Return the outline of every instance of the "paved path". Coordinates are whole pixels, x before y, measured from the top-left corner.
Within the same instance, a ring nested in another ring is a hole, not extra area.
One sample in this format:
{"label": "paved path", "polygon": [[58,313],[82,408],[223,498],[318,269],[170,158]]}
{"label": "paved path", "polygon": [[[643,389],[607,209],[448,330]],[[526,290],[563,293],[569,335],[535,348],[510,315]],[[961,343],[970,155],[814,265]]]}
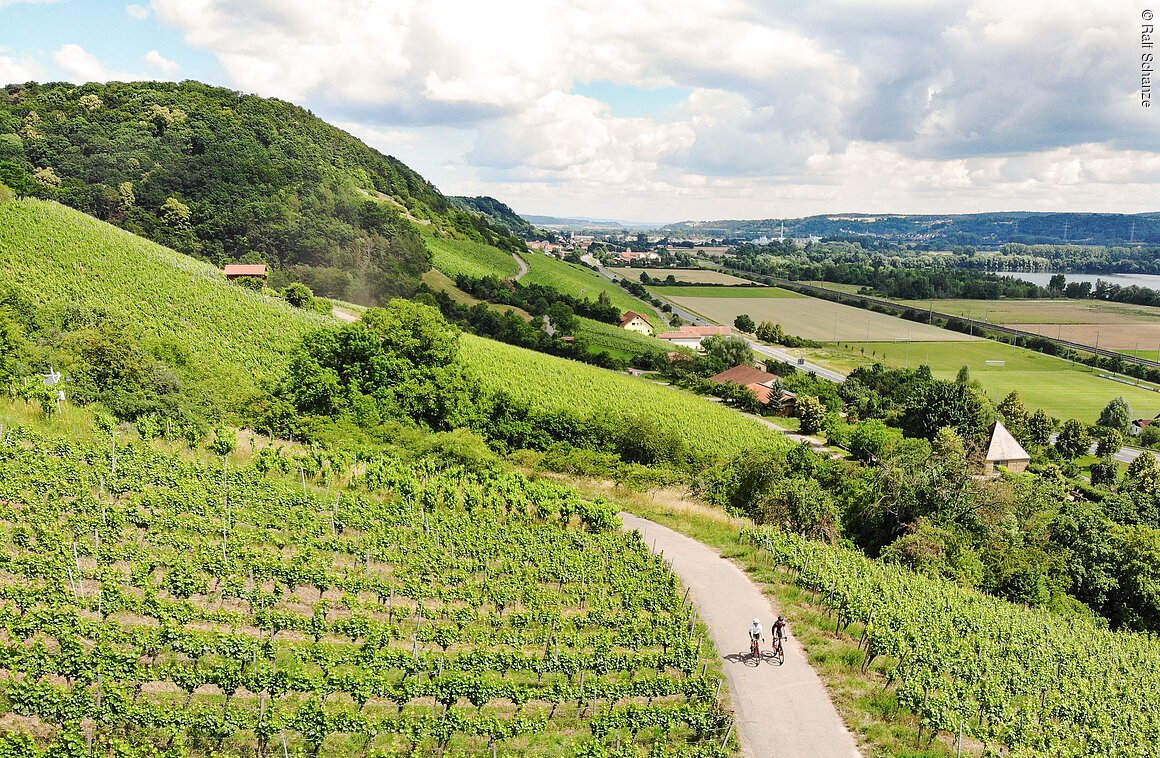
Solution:
{"label": "paved path", "polygon": [[513,280],[518,281],[529,272],[529,268],[525,260],[519,255],[513,252],[512,254],[516,261],[519,269],[518,273],[514,276]]}
{"label": "paved path", "polygon": [[820,679],[809,665],[805,653],[792,635],[787,641],[784,665],[764,660],[754,666],[747,658],[748,642],[746,631],[754,615],[760,619],[767,634],[775,613],[768,600],[744,572],[705,545],[658,524],[622,512],[625,528],[640,531],[646,543],[672,562],[674,570],[691,590],[691,596],[709,630],[718,651],[724,655],[724,667],[731,689],[738,733],[745,755],[757,758],[796,758],[800,757],[841,758],[860,755],[853,737],[843,724]]}

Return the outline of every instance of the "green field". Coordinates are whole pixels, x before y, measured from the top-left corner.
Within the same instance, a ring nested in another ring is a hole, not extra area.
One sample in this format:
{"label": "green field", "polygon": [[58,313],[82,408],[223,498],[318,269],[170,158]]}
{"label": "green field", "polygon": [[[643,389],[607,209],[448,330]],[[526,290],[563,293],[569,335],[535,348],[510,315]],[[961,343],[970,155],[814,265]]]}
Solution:
{"label": "green field", "polygon": [[[991,397],[997,401],[1013,390],[1018,390],[1028,408],[1041,408],[1052,415],[1064,419],[1073,417],[1094,424],[1103,406],[1116,396],[1123,396],[1129,401],[1136,417],[1151,417],[1160,412],[1160,392],[1101,378],[1101,373],[1054,357],[992,341],[976,341],[963,343],[919,343],[879,342],[851,343],[851,361],[844,366],[848,370],[855,364],[879,361],[894,367],[929,365],[937,378],[953,379],[962,365],[968,366],[972,379],[978,380]],[[1004,366],[988,366],[987,360],[1005,360]]]}
{"label": "green field", "polygon": [[583,414],[607,413],[626,418],[643,413],[655,419],[660,428],[681,436],[693,452],[703,456],[730,455],[748,447],[786,444],[783,437],[723,406],[687,392],[596,367],[465,334],[461,341],[460,357],[473,371],[484,390],[507,391],[544,411],[565,411]]}
{"label": "green field", "polygon": [[0,203],[0,281],[16,288],[42,307],[53,309],[76,306],[104,312],[134,331],[148,345],[163,349],[171,345],[190,356],[186,379],[213,390],[217,396],[239,400],[281,371],[287,353],[306,332],[335,322],[333,318],[293,308],[284,301],[228,283],[218,269],[55,203],[30,199]]}
{"label": "green field", "polygon": [[432,253],[434,266],[452,279],[462,274],[474,278],[489,276],[508,278],[515,276],[518,271],[518,266],[512,254],[482,243],[437,237],[424,228],[423,240]]}
{"label": "green field", "polygon": [[666,353],[673,350],[673,346],[667,342],[623,329],[615,325],[580,317],[578,317],[579,326],[575,335],[588,343],[590,352],[606,351],[616,357],[628,359],[637,354],[649,352],[661,352]]}
{"label": "green field", "polygon": [[658,329],[668,323],[651,306],[637,299],[599,274],[583,266],[565,262],[546,254],[533,253],[524,256],[530,271],[520,283],[547,285],[564,294],[595,301],[602,292],[608,293],[612,303],[622,311],[634,311],[643,315]]}
{"label": "green field", "polygon": [[801,298],[807,297],[788,290],[775,287],[755,286],[739,286],[735,287],[723,286],[697,286],[649,286],[648,289],[655,294],[667,298],[681,297],[696,298]]}
{"label": "green field", "polygon": [[701,269],[638,268],[634,267],[615,267],[610,269],[615,273],[626,278],[639,281],[641,274],[645,274],[654,279],[664,280],[673,275],[675,281],[709,285],[747,285],[752,283],[748,280],[715,270]]}

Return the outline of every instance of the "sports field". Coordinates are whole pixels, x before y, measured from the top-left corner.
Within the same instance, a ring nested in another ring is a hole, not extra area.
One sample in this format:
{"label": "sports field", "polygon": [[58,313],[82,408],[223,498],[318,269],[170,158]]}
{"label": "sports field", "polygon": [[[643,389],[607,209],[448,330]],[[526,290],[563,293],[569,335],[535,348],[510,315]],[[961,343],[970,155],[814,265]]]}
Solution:
{"label": "sports field", "polygon": [[720,285],[751,284],[748,280],[717,271],[698,269],[637,268],[629,267],[609,269],[613,272],[630,279],[639,281],[641,273],[646,273],[654,279],[664,280],[671,275],[676,281],[683,282]]}
{"label": "sports field", "polygon": [[942,343],[859,342],[847,343],[847,360],[826,361],[847,368],[877,362],[896,367],[929,365],[937,378],[953,379],[962,366],[967,365],[972,379],[977,379],[996,402],[1013,390],[1018,390],[1028,408],[1041,408],[1060,419],[1075,418],[1094,424],[1103,406],[1117,395],[1129,400],[1136,417],[1151,417],[1160,412],[1160,392],[1101,377],[1104,373],[1050,356],[988,340],[977,340],[972,342]]}
{"label": "sports field", "polygon": [[[917,342],[970,341],[975,338],[929,325],[815,298],[805,297],[774,288],[761,288],[759,296],[741,297],[733,295],[715,296],[723,292],[745,294],[751,291],[732,288],[675,287],[653,289],[675,303],[718,323],[730,325],[739,314],[747,314],[756,322],[768,321],[781,324],[786,333],[817,341],[888,340],[908,339]],[[700,296],[700,290],[711,290],[714,296]]]}

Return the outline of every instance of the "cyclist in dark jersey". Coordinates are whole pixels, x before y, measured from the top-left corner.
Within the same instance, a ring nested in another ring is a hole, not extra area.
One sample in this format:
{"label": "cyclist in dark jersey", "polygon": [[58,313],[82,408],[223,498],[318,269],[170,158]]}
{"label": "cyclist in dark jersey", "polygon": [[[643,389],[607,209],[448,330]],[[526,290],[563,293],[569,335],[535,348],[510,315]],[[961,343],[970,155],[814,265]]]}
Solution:
{"label": "cyclist in dark jersey", "polygon": [[779,615],[771,626],[771,638],[774,642],[776,649],[781,649],[785,639],[788,635],[787,621],[783,615]]}

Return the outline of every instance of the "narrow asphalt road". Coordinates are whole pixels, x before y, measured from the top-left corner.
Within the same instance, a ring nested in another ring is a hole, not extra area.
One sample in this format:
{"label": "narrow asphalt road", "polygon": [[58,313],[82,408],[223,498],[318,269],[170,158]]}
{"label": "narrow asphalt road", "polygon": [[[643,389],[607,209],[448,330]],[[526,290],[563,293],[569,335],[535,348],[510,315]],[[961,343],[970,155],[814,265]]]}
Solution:
{"label": "narrow asphalt road", "polygon": [[528,273],[529,268],[525,260],[519,255],[515,253],[512,253],[519,268],[518,273],[514,276],[513,281],[518,281]]}
{"label": "narrow asphalt road", "polygon": [[841,720],[823,684],[809,664],[806,655],[792,634],[794,620],[789,618],[791,634],[785,645],[785,663],[780,665],[771,660],[749,660],[747,630],[753,617],[758,617],[767,633],[776,614],[766,597],[742,570],[703,544],[653,522],[621,512],[625,528],[639,530],[646,544],[672,562],[673,570],[687,586],[720,654],[724,655],[724,668],[732,694],[738,736],[746,756],[757,758],[797,758],[807,756],[838,758],[860,755],[855,740]]}

